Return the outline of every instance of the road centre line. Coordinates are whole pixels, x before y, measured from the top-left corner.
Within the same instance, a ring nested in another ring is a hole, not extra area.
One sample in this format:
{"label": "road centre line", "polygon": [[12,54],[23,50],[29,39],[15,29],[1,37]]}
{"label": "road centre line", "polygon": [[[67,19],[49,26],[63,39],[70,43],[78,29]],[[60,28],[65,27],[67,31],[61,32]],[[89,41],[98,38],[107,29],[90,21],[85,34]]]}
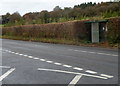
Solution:
{"label": "road centre line", "polygon": [[0,77],[0,81],[1,81],[14,71],[15,71],[15,68],[12,68],[9,70],[1,76]]}
{"label": "road centre line", "polygon": [[28,58],[33,58],[33,56],[28,56]]}
{"label": "road centre line", "polygon": [[14,53],[18,55],[20,54],[18,53]]}
{"label": "road centre line", "polygon": [[36,57],[34,58],[32,59],[40,59]]}
{"label": "road centre line", "polygon": [[22,55],[26,57],[29,55]]}
{"label": "road centre line", "polygon": [[21,56],[24,54],[19,54]]}
{"label": "road centre line", "polygon": [[62,65],[62,66],[70,68],[71,67],[73,66],[67,65]]}
{"label": "road centre line", "polygon": [[45,61],[48,63],[53,63],[53,61]]}
{"label": "road centre line", "polygon": [[82,75],[91,77],[103,79],[107,79],[109,78],[105,77],[94,75],[87,74],[74,72],[66,71],[60,70],[48,69],[38,68],[37,70],[49,71],[54,72],[65,73],[69,74]]}
{"label": "road centre line", "polygon": [[83,75],[76,75],[72,81],[70,82],[68,86],[75,86],[76,83],[77,85],[77,83],[80,79],[82,76]]}
{"label": "road centre line", "polygon": [[53,64],[58,65],[62,65],[62,63],[58,63],[56,62]]}
{"label": "road centre line", "polygon": [[[60,65],[64,67],[71,68],[76,70],[80,70],[78,71],[83,70],[83,68],[75,67],[73,67],[73,66],[60,63],[47,60],[38,58],[33,56],[26,55],[13,52],[15,53],[13,54],[16,54],[21,55],[26,57],[27,56],[29,58],[38,60],[47,62],[48,63],[52,63],[56,65]],[[86,70],[85,72],[93,74],[97,74],[97,72],[89,70]],[[109,75],[103,74],[100,75],[105,77],[105,75],[108,79],[110,76],[110,78],[114,77]],[[13,51],[9,52],[12,53],[12,52]],[[8,53],[8,50],[7,51]]]}
{"label": "road centre line", "polygon": [[40,61],[47,61],[44,59],[40,59]]}
{"label": "road centre line", "polygon": [[93,74],[97,74],[97,72],[89,70],[86,70],[85,72]]}
{"label": "road centre line", "polygon": [[72,69],[79,70],[84,70],[81,68],[75,67]]}

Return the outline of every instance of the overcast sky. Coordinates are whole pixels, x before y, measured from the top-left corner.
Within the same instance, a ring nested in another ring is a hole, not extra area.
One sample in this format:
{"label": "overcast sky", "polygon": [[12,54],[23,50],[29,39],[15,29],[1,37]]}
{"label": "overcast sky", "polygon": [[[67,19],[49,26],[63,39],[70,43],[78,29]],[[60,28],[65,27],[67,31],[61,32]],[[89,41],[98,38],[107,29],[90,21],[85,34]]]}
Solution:
{"label": "overcast sky", "polygon": [[17,11],[22,15],[29,12],[39,12],[43,10],[45,10],[52,11],[55,6],[60,6],[61,8],[68,7],[74,7],[74,5],[76,5],[86,2],[94,2],[99,3],[97,2],[102,2],[111,1],[109,0],[0,0],[0,15],[6,14],[8,12],[12,14],[13,13]]}

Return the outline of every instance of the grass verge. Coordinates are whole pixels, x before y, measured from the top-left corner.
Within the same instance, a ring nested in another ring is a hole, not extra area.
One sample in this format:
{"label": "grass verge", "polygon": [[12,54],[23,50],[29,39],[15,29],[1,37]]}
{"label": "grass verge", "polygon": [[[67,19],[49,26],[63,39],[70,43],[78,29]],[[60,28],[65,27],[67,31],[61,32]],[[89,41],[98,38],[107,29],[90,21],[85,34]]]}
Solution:
{"label": "grass verge", "polygon": [[119,45],[118,47],[118,43],[116,44],[110,44],[106,42],[104,43],[94,43],[80,42],[76,41],[78,40],[74,40],[60,39],[46,38],[37,38],[23,37],[19,37],[7,36],[3,35],[5,36],[0,36],[0,38],[6,39],[19,40],[33,42],[40,42],[47,43],[60,44],[74,45],[80,46],[91,47],[107,48],[116,49],[118,49]]}

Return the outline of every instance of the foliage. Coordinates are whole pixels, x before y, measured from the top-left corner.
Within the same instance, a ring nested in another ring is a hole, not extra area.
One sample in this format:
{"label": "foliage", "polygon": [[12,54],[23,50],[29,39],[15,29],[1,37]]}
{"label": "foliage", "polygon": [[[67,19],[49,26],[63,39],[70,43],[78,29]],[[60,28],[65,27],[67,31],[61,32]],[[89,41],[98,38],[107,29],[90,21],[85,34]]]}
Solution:
{"label": "foliage", "polygon": [[117,43],[119,43],[120,37],[120,17],[116,17],[118,18],[113,18],[109,19],[108,24],[107,22],[108,29],[107,36],[108,42],[112,44]]}
{"label": "foliage", "polygon": [[20,25],[37,24],[44,24],[49,23],[62,22],[74,20],[80,20],[87,19],[93,17],[108,18],[113,17],[120,16],[120,2],[102,2],[97,4],[95,3],[90,2],[88,3],[83,3],[79,5],[75,5],[73,8],[69,7],[65,7],[64,9],[61,9],[61,7],[57,6],[53,9],[54,10],[49,12],[46,10],[44,10],[40,12],[33,12],[27,13],[22,16],[17,12],[16,12],[12,14],[8,13],[6,15],[2,15],[2,23],[6,25],[3,26],[11,26]]}

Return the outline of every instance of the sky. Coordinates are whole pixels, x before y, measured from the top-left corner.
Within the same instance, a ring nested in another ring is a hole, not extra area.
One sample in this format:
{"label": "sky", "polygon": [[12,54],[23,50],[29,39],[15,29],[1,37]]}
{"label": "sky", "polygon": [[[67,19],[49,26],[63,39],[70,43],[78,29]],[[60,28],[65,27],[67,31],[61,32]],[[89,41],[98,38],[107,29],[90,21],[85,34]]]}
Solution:
{"label": "sky", "polygon": [[0,15],[3,15],[9,12],[11,14],[15,12],[18,12],[22,15],[26,14],[24,13],[33,12],[39,12],[43,10],[45,10],[52,11],[55,6],[59,6],[63,9],[65,7],[74,7],[74,5],[76,5],[86,2],[97,2],[95,3],[102,2],[106,2],[111,0],[0,0]]}

